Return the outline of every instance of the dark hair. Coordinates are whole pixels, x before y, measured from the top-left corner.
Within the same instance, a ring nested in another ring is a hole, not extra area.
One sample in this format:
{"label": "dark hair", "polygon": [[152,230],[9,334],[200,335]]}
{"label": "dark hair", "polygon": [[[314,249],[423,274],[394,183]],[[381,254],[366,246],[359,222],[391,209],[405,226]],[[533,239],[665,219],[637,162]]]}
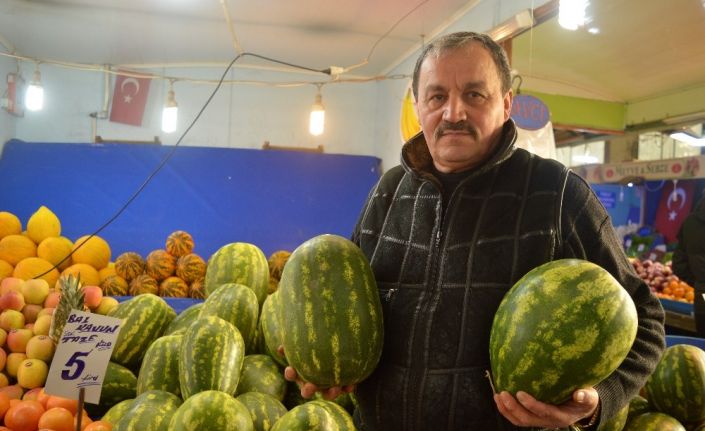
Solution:
{"label": "dark hair", "polygon": [[440,37],[424,47],[415,64],[412,81],[412,90],[415,98],[418,98],[419,75],[421,66],[425,59],[431,55],[438,57],[443,53],[461,48],[472,42],[478,42],[491,54],[497,69],[501,82],[502,93],[505,94],[511,89],[511,72],[508,59],[506,53],[503,48],[492,39],[488,35],[474,32],[457,32]]}

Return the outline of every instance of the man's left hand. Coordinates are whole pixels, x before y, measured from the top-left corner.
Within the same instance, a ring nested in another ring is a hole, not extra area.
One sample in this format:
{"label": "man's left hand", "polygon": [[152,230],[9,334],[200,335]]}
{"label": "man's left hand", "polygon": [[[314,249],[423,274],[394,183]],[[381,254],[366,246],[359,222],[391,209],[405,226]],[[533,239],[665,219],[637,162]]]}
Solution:
{"label": "man's left hand", "polygon": [[494,395],[495,402],[501,414],[513,424],[522,427],[564,428],[590,417],[598,407],[599,395],[593,387],[576,390],[573,394],[572,399],[560,405],[553,405],[540,402],[527,393],[521,391],[517,392],[516,398],[506,391]]}

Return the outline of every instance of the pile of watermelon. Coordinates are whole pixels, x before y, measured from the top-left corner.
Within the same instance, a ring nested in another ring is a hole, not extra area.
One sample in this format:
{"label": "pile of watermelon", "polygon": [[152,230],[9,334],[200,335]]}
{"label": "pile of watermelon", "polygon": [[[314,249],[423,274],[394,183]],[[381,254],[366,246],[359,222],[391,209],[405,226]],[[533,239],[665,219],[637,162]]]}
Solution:
{"label": "pile of watermelon", "polygon": [[[105,380],[100,404],[92,414],[113,425],[113,431],[141,430],[273,430],[308,429],[315,424],[321,430],[355,430],[351,417],[355,399],[349,394],[341,395],[335,402],[318,399],[308,401],[301,398],[297,385],[284,380],[283,366],[292,365],[302,378],[323,387],[355,384],[371,374],[381,354],[382,338],[381,305],[370,267],[361,251],[350,241],[334,235],[322,235],[307,241],[292,253],[283,271],[278,290],[268,295],[270,275],[267,260],[261,250],[249,243],[226,244],[209,258],[204,284],[206,301],[191,306],[177,316],[169,305],[159,296],[148,293],[138,295],[120,304],[110,315],[124,319]],[[349,322],[350,309],[365,310],[360,319]],[[285,356],[278,349],[283,344]]]}

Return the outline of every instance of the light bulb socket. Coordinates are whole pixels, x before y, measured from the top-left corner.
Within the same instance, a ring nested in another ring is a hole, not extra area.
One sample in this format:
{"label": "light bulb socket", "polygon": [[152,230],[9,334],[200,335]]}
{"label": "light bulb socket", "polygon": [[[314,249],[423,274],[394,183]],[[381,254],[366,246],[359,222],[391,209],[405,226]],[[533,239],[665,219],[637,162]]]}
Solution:
{"label": "light bulb socket", "polygon": [[31,81],[30,85],[41,86],[41,74],[39,70],[37,68],[34,72],[32,81]]}
{"label": "light bulb socket", "polygon": [[175,94],[173,90],[169,90],[168,92],[167,99],[165,105],[165,107],[177,107],[178,105],[175,98]]}

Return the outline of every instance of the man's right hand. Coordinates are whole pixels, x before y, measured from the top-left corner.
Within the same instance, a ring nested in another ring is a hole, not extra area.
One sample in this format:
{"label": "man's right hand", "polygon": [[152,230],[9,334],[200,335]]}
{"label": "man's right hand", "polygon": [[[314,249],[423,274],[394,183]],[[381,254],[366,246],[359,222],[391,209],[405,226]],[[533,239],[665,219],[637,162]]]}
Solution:
{"label": "man's right hand", "polygon": [[[285,379],[292,382],[296,382],[300,389],[301,396],[305,399],[310,399],[316,392],[320,392],[324,399],[329,400],[333,400],[343,393],[348,393],[354,391],[356,385],[339,386],[335,386],[327,388],[320,388],[316,385],[309,382],[305,382],[301,379],[299,377],[295,369],[290,366],[285,367],[284,375]],[[278,350],[283,354],[283,346],[280,346]]]}

